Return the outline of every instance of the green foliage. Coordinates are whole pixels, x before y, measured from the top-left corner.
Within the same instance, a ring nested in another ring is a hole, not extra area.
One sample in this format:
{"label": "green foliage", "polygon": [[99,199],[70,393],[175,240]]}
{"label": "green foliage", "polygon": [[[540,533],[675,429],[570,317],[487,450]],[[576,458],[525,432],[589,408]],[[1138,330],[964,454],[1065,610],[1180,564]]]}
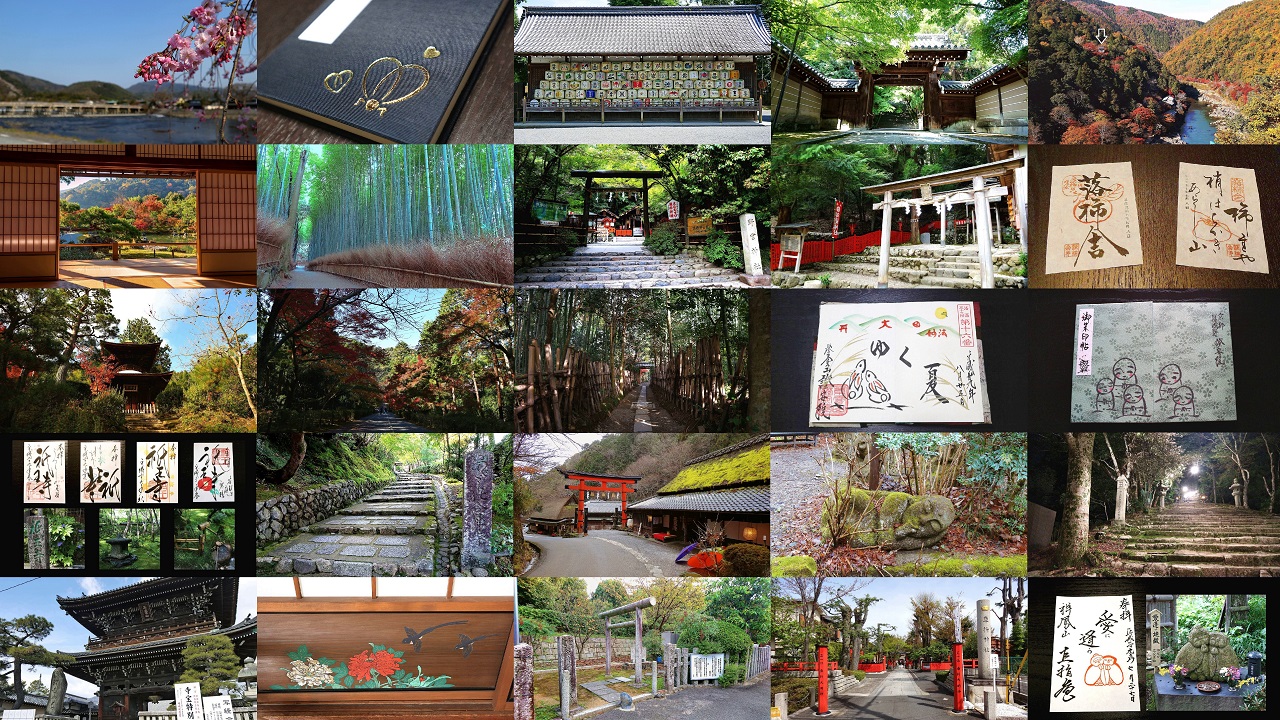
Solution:
{"label": "green foliage", "polygon": [[188,569],[213,570],[217,569],[214,555],[216,543],[220,542],[234,549],[235,543],[235,509],[179,509],[174,518],[174,537],[178,539],[195,540],[204,539],[203,551],[193,544],[175,544],[173,561],[175,569]]}
{"label": "green foliage", "polygon": [[727,576],[750,577],[768,577],[770,570],[770,555],[768,547],[746,543],[739,543],[726,546],[723,550],[723,555],[726,566],[721,573]]}
{"label": "green foliage", "polygon": [[697,648],[700,653],[726,653],[735,659],[750,649],[751,639],[745,631],[730,623],[698,616],[694,616],[680,625],[678,629],[680,646],[686,648]]}
{"label": "green foliage", "polygon": [[824,274],[819,276],[819,280],[823,289],[827,289],[831,286],[833,278],[830,274]]}
{"label": "green foliage", "polygon": [[797,556],[783,556],[773,558],[772,567],[772,573],[774,577],[812,577],[817,575],[816,559],[806,555]]}
{"label": "green foliage", "polygon": [[704,252],[706,259],[723,267],[741,270],[746,268],[741,245],[730,238],[723,230],[716,228],[706,238]]}
{"label": "green foliage", "polygon": [[795,677],[775,677],[771,679],[770,688],[772,693],[787,693],[787,704],[789,713],[793,713],[804,709],[808,706],[810,689],[817,686],[817,678]]}
{"label": "green foliage", "polygon": [[661,255],[674,255],[679,253],[682,248],[677,232],[668,222],[652,228],[649,236],[644,240],[644,247],[654,254]]}
{"label": "green foliage", "polygon": [[741,683],[745,676],[745,665],[736,663],[726,663],[723,673],[717,679],[717,686],[724,688],[731,687]]}
{"label": "green foliage", "polygon": [[772,583],[765,578],[738,577],[717,579],[711,582],[706,595],[705,613],[709,616],[734,625],[744,630],[755,643],[765,644],[771,640],[771,617],[769,595]]}
{"label": "green foliage", "polygon": [[883,568],[885,573],[895,576],[930,576],[941,577],[972,576],[989,577],[1026,575],[1027,561],[1025,554],[1006,557],[990,556],[940,558],[934,561],[890,566]]}
{"label": "green foliage", "polygon": [[166,417],[171,417],[177,414],[178,410],[182,407],[184,399],[184,389],[180,382],[171,381],[156,397],[155,401],[157,414]]}
{"label": "green foliage", "polygon": [[950,670],[941,670],[939,671],[935,671],[935,679],[940,682],[949,682],[950,674]]}
{"label": "green foliage", "polygon": [[178,682],[199,682],[201,686],[201,694],[206,696],[219,694],[222,689],[234,689],[241,666],[230,638],[224,635],[210,635],[198,635],[188,640],[182,652],[184,670]]}
{"label": "green foliage", "polygon": [[[1191,630],[1196,627],[1215,629],[1219,628],[1225,597],[1221,595],[1178,595],[1176,608],[1178,625],[1172,647],[1175,651],[1187,644]],[[1242,621],[1236,617],[1237,623],[1226,631],[1234,651],[1243,660],[1249,652],[1256,650],[1266,656],[1266,595],[1249,595],[1249,609]]]}
{"label": "green foliage", "polygon": [[865,680],[866,676],[866,672],[859,670],[852,670],[850,671],[846,671],[846,674],[851,674],[859,681]]}
{"label": "green foliage", "polygon": [[138,560],[127,567],[131,570],[160,569],[160,510],[156,508],[104,508],[99,511],[99,568],[112,568],[105,558],[111,549],[108,538],[125,537],[131,540],[128,551],[138,556]]}
{"label": "green foliage", "polygon": [[[348,481],[375,486],[392,480],[394,476],[392,469],[394,461],[386,446],[378,441],[378,435],[337,433],[326,435],[307,435],[307,451],[301,466],[290,482],[292,488],[306,488]],[[261,467],[274,469],[284,465],[288,458],[288,436],[260,433],[257,437],[257,464]],[[259,486],[258,501],[268,499],[275,491]]]}

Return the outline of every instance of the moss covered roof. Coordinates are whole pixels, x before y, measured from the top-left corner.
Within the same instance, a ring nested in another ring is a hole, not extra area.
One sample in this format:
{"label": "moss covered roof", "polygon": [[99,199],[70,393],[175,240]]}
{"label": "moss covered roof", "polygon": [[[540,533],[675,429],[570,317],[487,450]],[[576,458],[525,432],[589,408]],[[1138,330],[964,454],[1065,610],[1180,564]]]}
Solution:
{"label": "moss covered roof", "polygon": [[697,491],[754,485],[767,485],[770,477],[770,459],[769,446],[767,441],[735,453],[722,455],[686,466],[674,479],[658,491],[659,496]]}

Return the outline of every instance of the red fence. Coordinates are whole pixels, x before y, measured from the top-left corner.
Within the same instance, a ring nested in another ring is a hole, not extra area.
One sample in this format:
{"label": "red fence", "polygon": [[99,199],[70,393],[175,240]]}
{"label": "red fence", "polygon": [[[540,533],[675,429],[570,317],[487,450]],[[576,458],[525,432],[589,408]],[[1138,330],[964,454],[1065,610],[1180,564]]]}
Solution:
{"label": "red fence", "polygon": [[[948,671],[952,669],[952,662],[932,662],[927,665],[929,665],[928,670],[933,671]],[[972,669],[977,669],[977,659],[965,659],[963,662],[965,668]]]}
{"label": "red fence", "polygon": [[[838,256],[860,253],[867,248],[880,245],[881,233],[878,229],[861,235],[853,235],[835,240],[819,240],[805,241],[803,245],[801,264],[830,261]],[[911,233],[907,231],[890,230],[890,245],[905,244],[911,242]],[[775,243],[770,245],[770,269],[778,269],[781,255],[781,244]],[[794,259],[788,259],[788,267],[794,267]]]}
{"label": "red fence", "polygon": [[859,670],[870,673],[886,672],[886,663],[859,663],[858,668]]}

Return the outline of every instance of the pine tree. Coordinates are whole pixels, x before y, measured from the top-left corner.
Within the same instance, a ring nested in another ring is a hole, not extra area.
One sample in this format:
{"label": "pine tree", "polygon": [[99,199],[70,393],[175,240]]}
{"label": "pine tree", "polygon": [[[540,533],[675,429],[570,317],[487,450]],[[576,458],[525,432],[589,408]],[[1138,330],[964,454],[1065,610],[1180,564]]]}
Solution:
{"label": "pine tree", "polygon": [[178,682],[200,682],[202,695],[207,696],[218,695],[222,689],[232,689],[236,687],[236,679],[241,668],[239,658],[236,654],[231,639],[223,635],[204,635],[190,639],[183,650],[184,671]]}

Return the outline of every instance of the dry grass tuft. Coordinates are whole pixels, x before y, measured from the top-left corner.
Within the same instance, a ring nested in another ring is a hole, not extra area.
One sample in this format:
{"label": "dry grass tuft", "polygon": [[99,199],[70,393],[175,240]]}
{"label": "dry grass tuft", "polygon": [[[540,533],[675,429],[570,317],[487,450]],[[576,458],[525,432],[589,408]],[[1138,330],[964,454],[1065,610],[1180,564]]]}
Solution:
{"label": "dry grass tuft", "polygon": [[480,285],[514,285],[513,244],[511,238],[488,238],[457,242],[440,248],[425,243],[414,246],[377,246],[330,254],[307,264],[308,269],[327,272],[385,287],[430,288],[472,287]]}
{"label": "dry grass tuft", "polygon": [[260,286],[268,286],[280,275],[291,269],[292,247],[292,231],[285,219],[259,214],[257,218],[257,264]]}

